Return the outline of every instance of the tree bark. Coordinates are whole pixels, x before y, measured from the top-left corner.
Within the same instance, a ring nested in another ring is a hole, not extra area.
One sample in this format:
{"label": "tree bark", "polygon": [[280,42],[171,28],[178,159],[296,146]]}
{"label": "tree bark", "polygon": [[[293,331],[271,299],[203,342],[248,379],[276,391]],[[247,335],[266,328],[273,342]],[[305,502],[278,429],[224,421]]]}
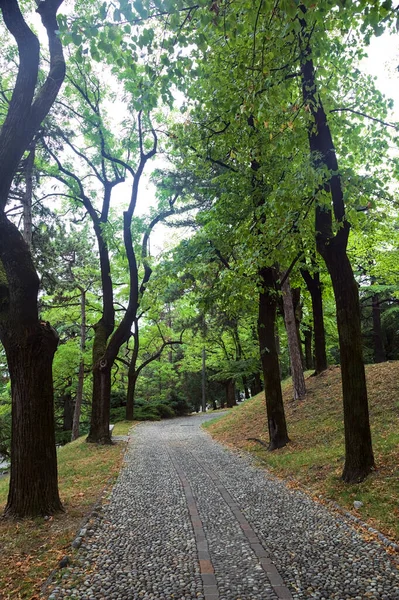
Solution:
{"label": "tree bark", "polygon": [[248,381],[246,376],[243,376],[243,381],[244,395],[245,399],[249,399],[251,396],[250,391],[248,385]]}
{"label": "tree bark", "polygon": [[325,333],[323,309],[322,290],[319,273],[315,272],[313,277],[307,269],[301,269],[301,273],[311,297],[313,322],[314,336],[315,366],[315,373],[319,374],[328,368],[326,349]]}
{"label": "tree bark", "polygon": [[302,360],[299,344],[292,297],[291,289],[288,276],[286,277],[282,285],[282,289],[284,312],[284,317],[287,334],[293,387],[293,395],[294,401],[301,400],[306,396],[306,387],[303,373]]}
{"label": "tree bark", "polygon": [[63,431],[72,431],[73,421],[74,408],[73,404],[72,395],[70,391],[69,391],[62,396],[63,404]]}
{"label": "tree bark", "polygon": [[373,331],[373,347],[374,363],[380,363],[386,361],[386,355],[383,340],[381,321],[381,311],[379,302],[379,298],[378,294],[374,294],[372,298],[372,309]]}
{"label": "tree bark", "polygon": [[[326,173],[322,189],[330,195],[337,230],[334,234],[332,210],[324,204],[316,204],[316,247],[324,260],[331,277],[336,303],[341,362],[344,415],[345,443],[345,463],[342,477],[345,482],[352,483],[362,481],[374,467],[374,459],[372,447],[367,394],[362,348],[360,309],[358,289],[347,253],[347,247],[350,225],[346,218],[343,190],[335,149],[325,111],[318,93],[310,43],[311,35],[305,18],[300,18],[301,31],[299,37],[301,53],[300,62],[303,100],[309,111],[311,119],[308,131],[309,144],[314,166],[316,170]],[[306,15],[306,9],[302,4],[301,11]]]}
{"label": "tree bark", "polygon": [[269,444],[268,449],[271,451],[285,446],[289,441],[286,423],[281,387],[278,355],[275,340],[275,322],[278,297],[276,286],[276,274],[275,269],[268,267],[262,269],[260,273],[263,290],[260,294],[259,301],[258,332],[261,358],[265,387],[266,408],[269,434]]}
{"label": "tree bark", "polygon": [[302,370],[305,370],[306,366],[305,358],[302,346],[301,334],[300,329],[302,318],[301,290],[298,286],[297,288],[291,288],[293,306],[298,342],[299,351],[301,356],[302,366]]}
{"label": "tree bark", "polygon": [[305,366],[306,370],[310,370],[314,368],[313,358],[312,351],[312,343],[313,333],[312,328],[309,326],[304,329],[304,335],[305,357]]}
{"label": "tree bark", "polygon": [[86,346],[86,293],[84,289],[80,287],[81,299],[81,316],[80,339],[80,359],[79,366],[78,381],[72,427],[72,441],[77,439],[79,437],[81,408],[83,399],[84,377],[84,370],[85,366],[84,359],[84,353]]}
{"label": "tree bark", "polygon": [[12,427],[11,450],[11,471],[9,493],[4,515],[18,518],[50,515],[63,510],[59,496],[57,480],[57,464],[55,440],[54,406],[52,372],[52,361],[59,340],[51,326],[37,322],[28,327],[21,328],[17,336],[14,328],[8,331],[1,327],[1,339],[5,349],[12,386]]}
{"label": "tree bark", "polygon": [[31,251],[32,245],[32,206],[33,184],[33,172],[35,157],[35,147],[34,144],[28,155],[25,166],[25,177],[26,187],[23,199],[23,237],[29,248]]}
{"label": "tree bark", "polygon": [[233,379],[228,379],[225,383],[226,402],[227,408],[231,408],[237,404],[236,400],[235,391],[235,383]]}
{"label": "tree bark", "polygon": [[259,373],[255,373],[253,376],[253,380],[250,387],[251,394],[251,398],[252,397],[262,392],[263,388],[260,375]]}

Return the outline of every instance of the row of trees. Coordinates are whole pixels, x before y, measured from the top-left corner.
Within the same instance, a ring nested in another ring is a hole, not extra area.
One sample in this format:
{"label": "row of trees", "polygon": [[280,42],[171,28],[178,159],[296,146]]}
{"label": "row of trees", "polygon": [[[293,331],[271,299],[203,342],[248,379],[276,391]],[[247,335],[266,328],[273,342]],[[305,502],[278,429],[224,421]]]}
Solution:
{"label": "row of trees", "polygon": [[[0,182],[0,335],[11,385],[12,405],[11,479],[6,515],[20,516],[52,513],[62,509],[58,494],[54,429],[53,358],[60,338],[55,371],[64,410],[71,414],[71,389],[75,396],[72,436],[77,437],[82,403],[91,394],[88,442],[111,444],[109,429],[112,388],[126,394],[126,417],[133,419],[136,393],[146,397],[138,376],[161,380],[160,364],[173,388],[190,395],[189,373],[199,373],[205,360],[213,381],[224,385],[227,405],[234,404],[236,382],[247,396],[258,390],[262,371],[271,451],[289,442],[279,377],[290,363],[296,401],[305,398],[304,365],[320,374],[339,353],[342,370],[346,453],[343,477],[346,482],[362,480],[374,466],[362,352],[363,342],[358,284],[363,283],[362,303],[371,319],[375,360],[383,359],[381,308],[396,322],[395,275],[388,262],[396,259],[395,205],[392,190],[399,165],[390,147],[396,144],[397,125],[388,121],[389,103],[357,66],[369,38],[390,27],[396,16],[391,2],[358,2],[352,6],[329,0],[314,5],[311,1],[200,2],[193,6],[180,2],[87,3],[56,19],[61,2],[44,0],[37,9],[48,38],[48,54],[43,49],[16,0],[0,1],[6,37],[1,84]],[[190,235],[160,261],[151,257],[150,236],[161,220]],[[154,175],[158,201],[145,219],[136,216],[140,186],[152,160],[164,156]],[[276,328],[277,314],[284,315],[286,333]],[[178,395],[169,388],[166,399],[179,405]]]}

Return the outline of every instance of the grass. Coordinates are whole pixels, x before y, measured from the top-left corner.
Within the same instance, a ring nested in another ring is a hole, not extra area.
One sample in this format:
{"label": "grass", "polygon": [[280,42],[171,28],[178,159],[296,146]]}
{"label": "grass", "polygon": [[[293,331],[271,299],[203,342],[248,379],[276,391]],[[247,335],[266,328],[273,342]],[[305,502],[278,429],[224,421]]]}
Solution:
{"label": "grass", "polygon": [[[85,518],[104,493],[114,482],[120,470],[125,444],[119,443],[112,446],[99,447],[86,443],[83,437],[59,449],[58,454],[59,486],[61,498],[65,509],[64,513],[45,520],[41,518],[19,521],[0,520],[0,600],[20,600],[24,599],[39,600],[41,586],[64,555],[70,553],[70,544]],[[3,478],[0,482],[0,513],[4,509],[8,491],[8,478]],[[126,435],[132,426],[132,422],[122,422],[115,425],[113,435]]]}
{"label": "grass", "polygon": [[[249,442],[247,438],[258,438],[267,443],[268,439],[264,397],[263,393],[237,407],[225,417],[205,424],[209,432],[217,439],[228,445],[250,451],[276,475],[289,480],[289,485],[301,487],[320,501],[323,497],[333,500],[395,541],[399,543],[399,406],[398,397],[399,361],[375,365],[367,365],[366,370],[374,451],[377,468],[363,483],[354,485],[345,484],[340,480],[344,459],[344,442],[340,367],[333,367],[316,377],[306,377],[307,397],[302,403],[293,402],[291,382],[283,382],[283,394],[291,443],[286,447],[271,453],[257,442]],[[353,507],[353,500],[362,500],[363,505],[357,512]]]}

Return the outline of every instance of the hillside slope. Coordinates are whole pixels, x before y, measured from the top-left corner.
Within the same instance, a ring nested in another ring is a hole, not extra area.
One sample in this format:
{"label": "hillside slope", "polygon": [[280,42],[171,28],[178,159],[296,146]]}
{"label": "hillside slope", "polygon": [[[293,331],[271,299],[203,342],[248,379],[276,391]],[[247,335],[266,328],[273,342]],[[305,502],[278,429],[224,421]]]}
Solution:
{"label": "hillside slope", "polygon": [[[392,539],[399,540],[399,361],[366,366],[374,451],[377,469],[365,482],[355,485],[344,484],[340,479],[344,457],[344,444],[341,377],[340,367],[332,367],[317,377],[307,376],[306,383],[308,392],[305,400],[299,403],[292,400],[292,385],[288,382],[282,385],[287,421],[291,443],[285,448],[270,453],[260,443],[248,441],[248,438],[257,438],[267,443],[268,439],[264,395],[260,394],[236,407],[225,417],[209,424],[207,429],[216,439],[233,447],[249,450],[277,475],[290,480],[290,485],[303,487],[319,500],[323,497],[335,500],[342,506],[384,533]],[[357,512],[353,506],[354,499],[362,501],[363,505]]]}

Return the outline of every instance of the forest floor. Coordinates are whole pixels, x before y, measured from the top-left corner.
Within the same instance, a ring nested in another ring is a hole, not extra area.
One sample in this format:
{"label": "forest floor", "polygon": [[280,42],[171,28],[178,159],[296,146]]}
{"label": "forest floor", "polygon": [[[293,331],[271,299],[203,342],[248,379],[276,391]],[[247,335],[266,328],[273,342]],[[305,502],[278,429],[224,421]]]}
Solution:
{"label": "forest floor", "polygon": [[[41,586],[58,563],[70,550],[70,545],[82,523],[93,508],[113,485],[119,473],[126,444],[118,443],[113,446],[98,447],[91,444],[85,444],[85,436],[59,449],[58,454],[59,489],[65,512],[49,519],[40,518],[18,522],[0,519],[0,600],[39,600]],[[0,480],[0,514],[4,511],[8,490],[8,476]],[[115,425],[113,436],[126,435],[132,426],[132,422],[123,422]]]}
{"label": "forest floor", "polygon": [[[362,484],[352,485],[345,484],[340,480],[344,459],[344,442],[341,379],[340,367],[333,366],[317,377],[306,376],[307,394],[305,401],[297,402],[292,401],[292,384],[287,380],[283,385],[283,393],[287,422],[291,443],[286,447],[271,453],[259,443],[247,440],[255,437],[267,443],[268,439],[264,394],[260,394],[236,407],[223,418],[205,425],[214,438],[231,447],[247,450],[276,475],[289,481],[289,485],[304,490],[319,502],[332,500],[394,541],[399,541],[399,361],[366,366],[366,371],[370,408],[370,414],[376,469]],[[356,499],[364,504],[356,511],[353,504]]]}

